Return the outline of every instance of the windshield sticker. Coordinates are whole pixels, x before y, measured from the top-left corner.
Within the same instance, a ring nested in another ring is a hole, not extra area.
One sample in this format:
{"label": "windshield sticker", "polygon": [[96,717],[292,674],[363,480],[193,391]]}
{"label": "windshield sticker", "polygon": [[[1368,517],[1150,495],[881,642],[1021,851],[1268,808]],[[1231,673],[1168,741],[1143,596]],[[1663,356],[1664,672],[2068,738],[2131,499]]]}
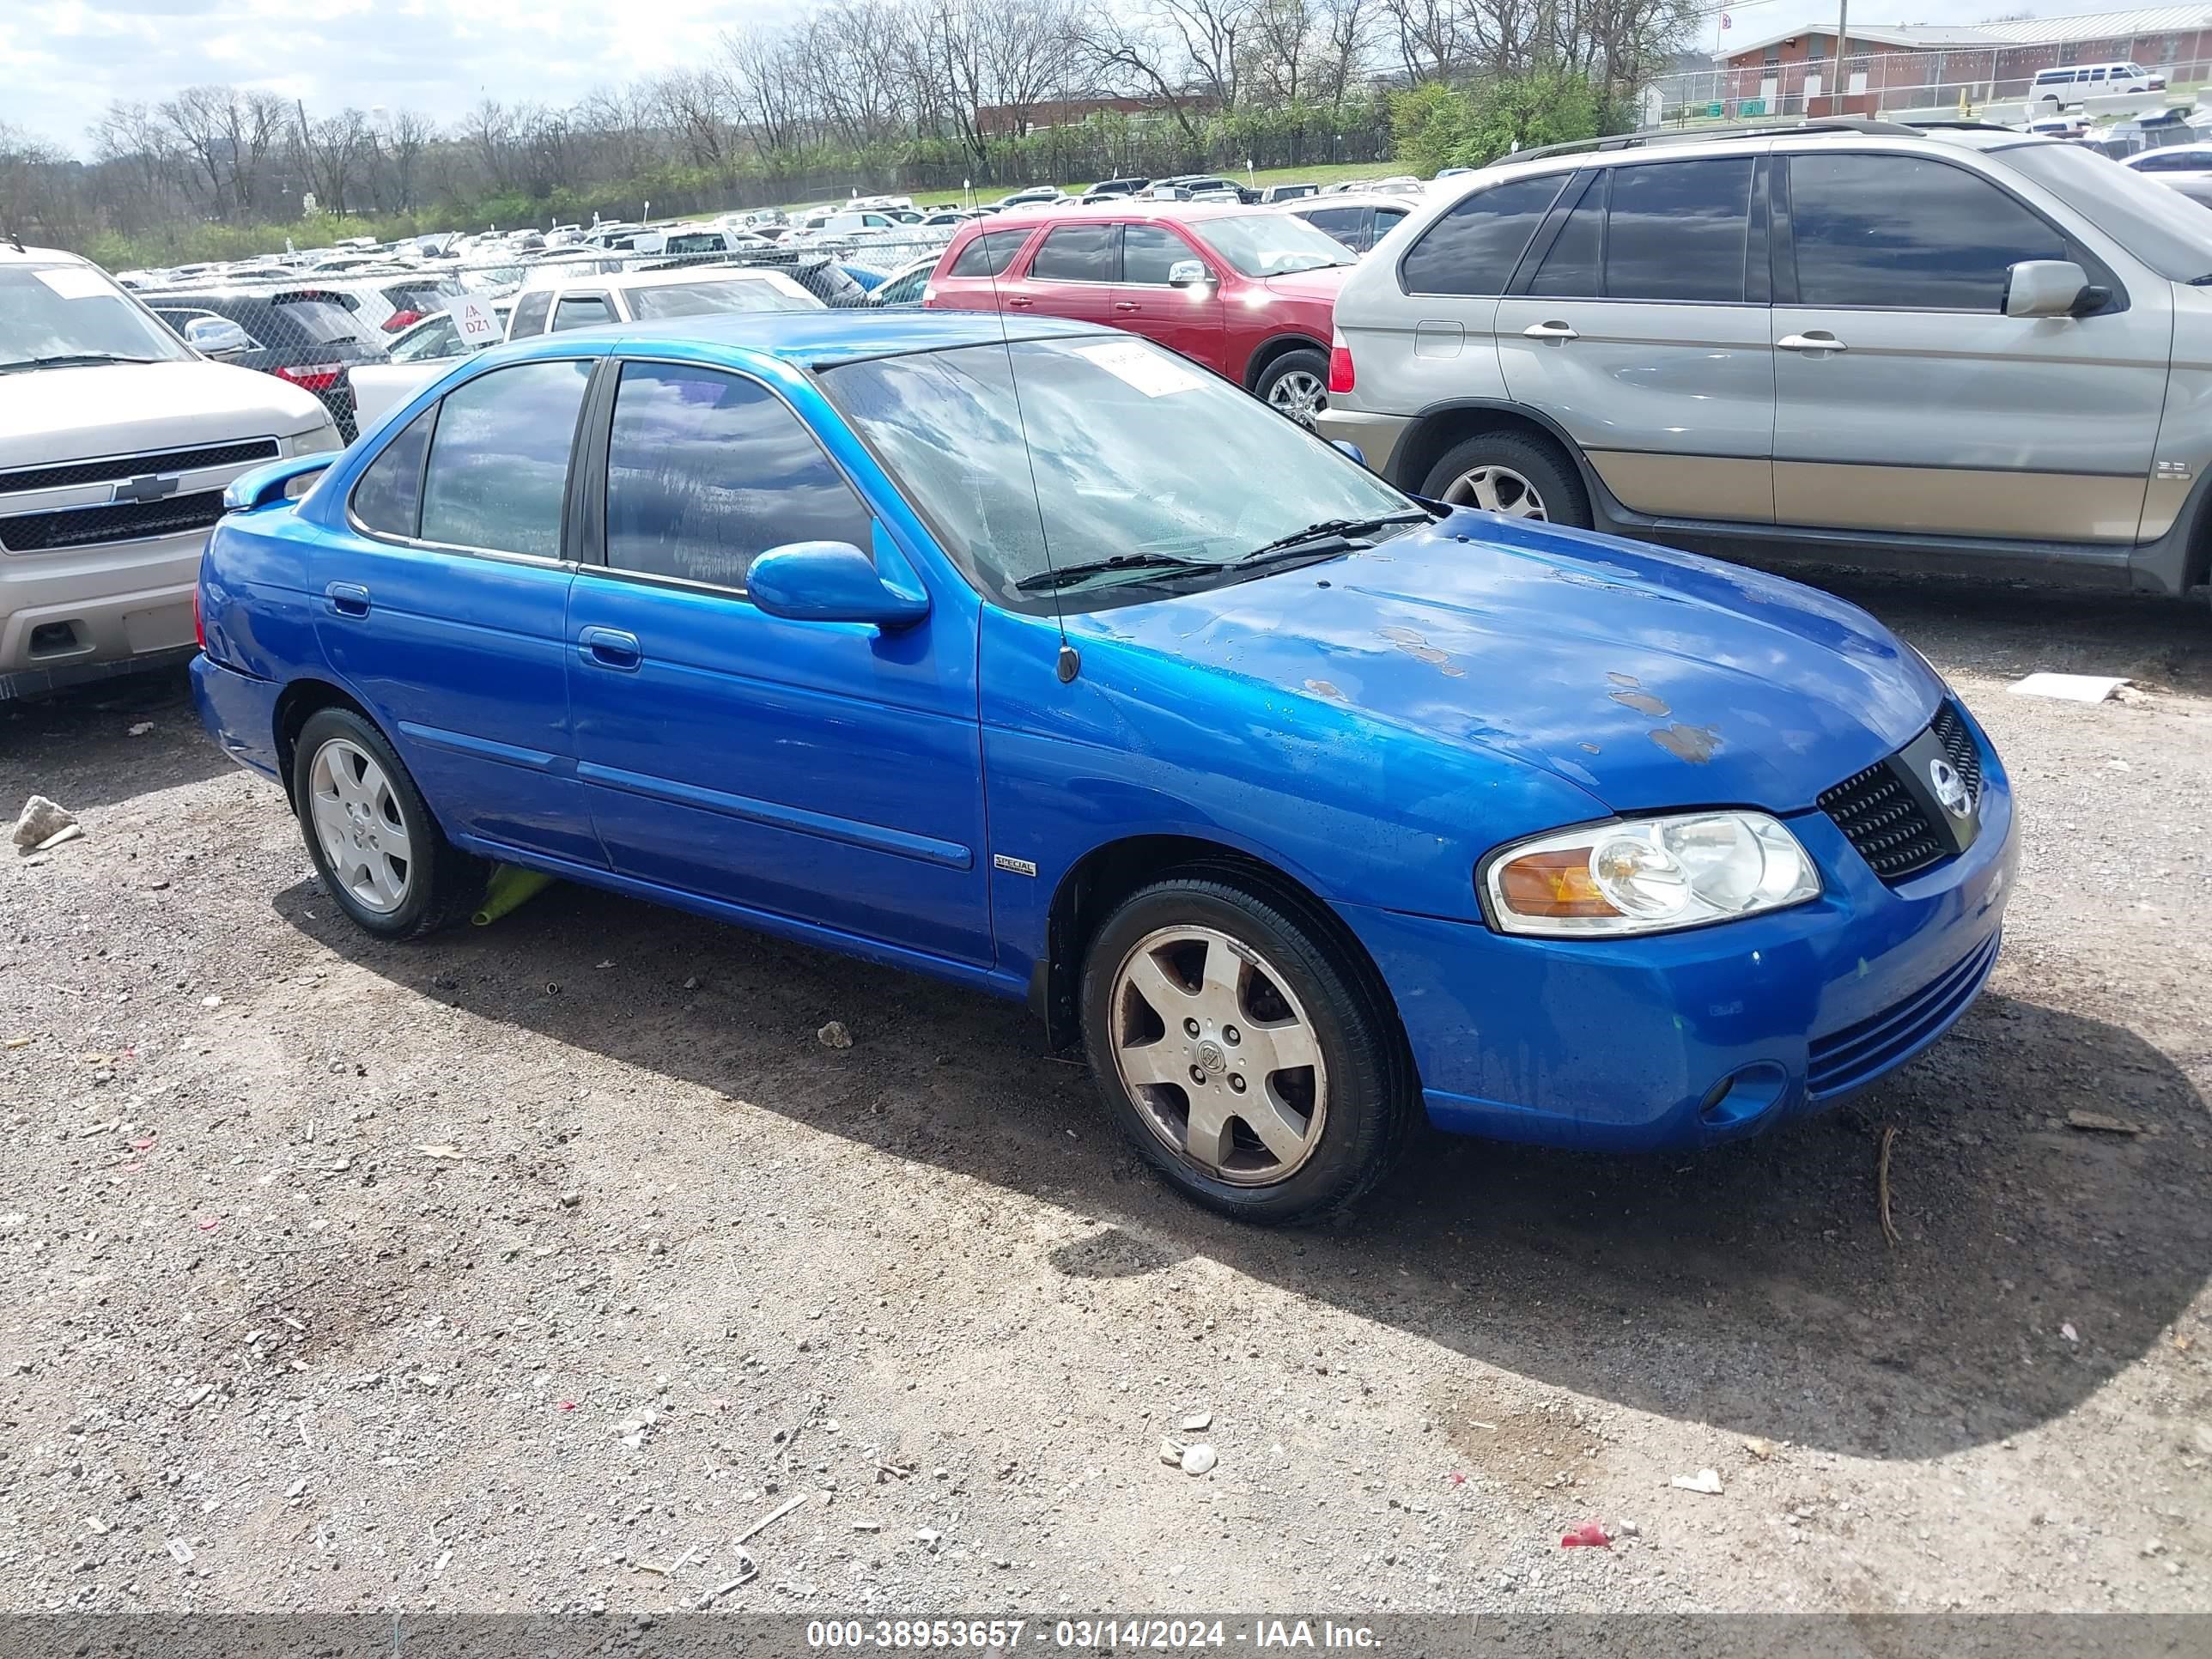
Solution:
{"label": "windshield sticker", "polygon": [[1077,353],[1152,398],[1197,388],[1205,383],[1198,374],[1134,341],[1076,347]]}
{"label": "windshield sticker", "polygon": [[96,271],[78,267],[35,268],[32,274],[63,299],[79,299],[110,296],[113,291],[106,279]]}

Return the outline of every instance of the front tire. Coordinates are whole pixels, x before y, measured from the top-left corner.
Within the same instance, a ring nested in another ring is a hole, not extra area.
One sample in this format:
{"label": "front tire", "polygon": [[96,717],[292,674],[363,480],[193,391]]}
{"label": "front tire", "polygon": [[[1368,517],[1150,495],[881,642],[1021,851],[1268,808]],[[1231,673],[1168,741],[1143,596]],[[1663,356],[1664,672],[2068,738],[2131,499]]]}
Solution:
{"label": "front tire", "polygon": [[1080,1003],[1086,1056],[1109,1110],[1140,1154],[1183,1194],[1224,1214],[1266,1224],[1304,1221],[1352,1204],[1385,1176],[1401,1151],[1413,1115],[1413,1090],[1398,1033],[1380,989],[1296,902],[1197,872],[1155,882],[1124,900],[1097,932],[1085,961]]}
{"label": "front tire", "polygon": [[315,713],[303,726],[295,750],[293,799],[311,859],[328,890],[351,921],[373,936],[398,940],[429,933],[468,913],[481,897],[488,869],[483,861],[457,850],[447,841],[401,760],[374,724],[348,708],[328,708]]}
{"label": "front tire", "polygon": [[1572,463],[1550,444],[1512,429],[1497,429],[1476,434],[1455,446],[1431,467],[1421,492],[1433,501],[1587,530],[1594,523],[1586,490]]}
{"label": "front tire", "polygon": [[1315,429],[1318,415],[1327,407],[1328,358],[1324,353],[1308,348],[1286,352],[1270,363],[1254,388],[1254,395],[1309,429]]}

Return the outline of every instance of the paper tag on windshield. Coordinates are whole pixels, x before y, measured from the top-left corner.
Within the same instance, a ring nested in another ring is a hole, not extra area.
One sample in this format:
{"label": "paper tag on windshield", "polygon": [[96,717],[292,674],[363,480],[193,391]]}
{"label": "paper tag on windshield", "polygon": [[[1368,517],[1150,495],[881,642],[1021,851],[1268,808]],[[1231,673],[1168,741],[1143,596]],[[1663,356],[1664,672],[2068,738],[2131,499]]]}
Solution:
{"label": "paper tag on windshield", "polygon": [[98,272],[85,267],[67,266],[34,269],[32,274],[58,295],[65,300],[110,296],[114,292],[107,280]]}
{"label": "paper tag on windshield", "polygon": [[1132,341],[1076,347],[1075,351],[1148,397],[1156,398],[1196,388],[1203,384],[1200,375],[1163,354]]}

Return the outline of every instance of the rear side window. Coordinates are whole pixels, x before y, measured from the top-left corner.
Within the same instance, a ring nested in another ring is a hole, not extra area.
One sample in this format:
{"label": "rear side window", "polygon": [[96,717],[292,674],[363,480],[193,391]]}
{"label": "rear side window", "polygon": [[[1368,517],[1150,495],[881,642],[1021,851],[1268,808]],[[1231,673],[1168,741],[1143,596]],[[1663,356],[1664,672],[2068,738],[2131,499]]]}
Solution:
{"label": "rear side window", "polygon": [[1494,295],[1503,294],[1526,246],[1570,174],[1549,174],[1505,182],[1468,196],[1429,228],[1401,261],[1401,278],[1407,293],[1447,295]]}
{"label": "rear side window", "polygon": [[600,294],[572,294],[561,296],[555,311],[551,331],[556,332],[616,321],[608,297]]}
{"label": "rear side window", "polygon": [[2062,234],[1996,185],[1961,168],[1908,155],[1794,155],[1789,161],[1790,212],[1800,304],[1820,306],[1996,312],[2001,310],[2010,265],[2023,261],[2078,258]]}
{"label": "rear side window", "polygon": [[1038,280],[1102,283],[1113,281],[1114,239],[1117,225],[1064,225],[1050,231],[1030,266],[1029,277]]}
{"label": "rear side window", "polygon": [[558,558],[570,453],[576,420],[592,365],[587,359],[523,363],[479,375],[442,399],[423,489],[420,534],[427,541],[550,558]]}
{"label": "rear side window", "polygon": [[1605,256],[1605,295],[1610,298],[1659,301],[1742,302],[1753,161],[1743,158],[1622,167],[1613,170]]}
{"label": "rear side window", "polygon": [[810,539],[843,542],[870,550],[872,517],[796,414],[764,386],[726,373],[691,366],[631,363],[624,366],[614,409],[608,459],[605,536],[607,561],[611,568],[738,588],[753,558],[769,548]]}
{"label": "rear side window", "polygon": [[1127,284],[1167,285],[1173,264],[1198,257],[1194,249],[1173,231],[1158,226],[1130,225],[1123,228],[1121,281]]}
{"label": "rear side window", "polygon": [[544,331],[552,298],[550,291],[541,291],[523,295],[515,307],[507,338],[518,340],[536,336]]}
{"label": "rear side window", "polygon": [[423,463],[436,413],[435,405],[422,412],[389,441],[362,475],[350,500],[353,514],[363,527],[378,533],[414,539],[418,535]]}
{"label": "rear side window", "polygon": [[1029,232],[1011,230],[981,234],[963,250],[947,274],[953,276],[986,276],[1002,274],[1027,239]]}

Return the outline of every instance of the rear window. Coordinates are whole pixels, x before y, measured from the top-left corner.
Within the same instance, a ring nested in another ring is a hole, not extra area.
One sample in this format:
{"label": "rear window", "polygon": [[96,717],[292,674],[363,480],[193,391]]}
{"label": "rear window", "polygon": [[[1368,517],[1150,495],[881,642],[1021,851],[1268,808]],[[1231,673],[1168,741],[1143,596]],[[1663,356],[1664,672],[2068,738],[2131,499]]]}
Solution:
{"label": "rear window", "polygon": [[1524,250],[1571,174],[1555,173],[1510,180],[1470,194],[1425,231],[1401,261],[1401,278],[1407,292],[1437,295],[1502,295]]}
{"label": "rear window", "polygon": [[316,344],[331,344],[358,340],[367,337],[351,313],[335,303],[319,300],[279,302],[275,309],[283,330],[290,338]]}
{"label": "rear window", "polygon": [[989,276],[1002,274],[1030,234],[1024,229],[983,233],[964,247],[947,274],[953,276]]}
{"label": "rear window", "polygon": [[640,320],[732,313],[754,313],[819,308],[817,301],[788,293],[778,284],[756,278],[725,278],[718,280],[629,289],[629,297],[633,315]]}

